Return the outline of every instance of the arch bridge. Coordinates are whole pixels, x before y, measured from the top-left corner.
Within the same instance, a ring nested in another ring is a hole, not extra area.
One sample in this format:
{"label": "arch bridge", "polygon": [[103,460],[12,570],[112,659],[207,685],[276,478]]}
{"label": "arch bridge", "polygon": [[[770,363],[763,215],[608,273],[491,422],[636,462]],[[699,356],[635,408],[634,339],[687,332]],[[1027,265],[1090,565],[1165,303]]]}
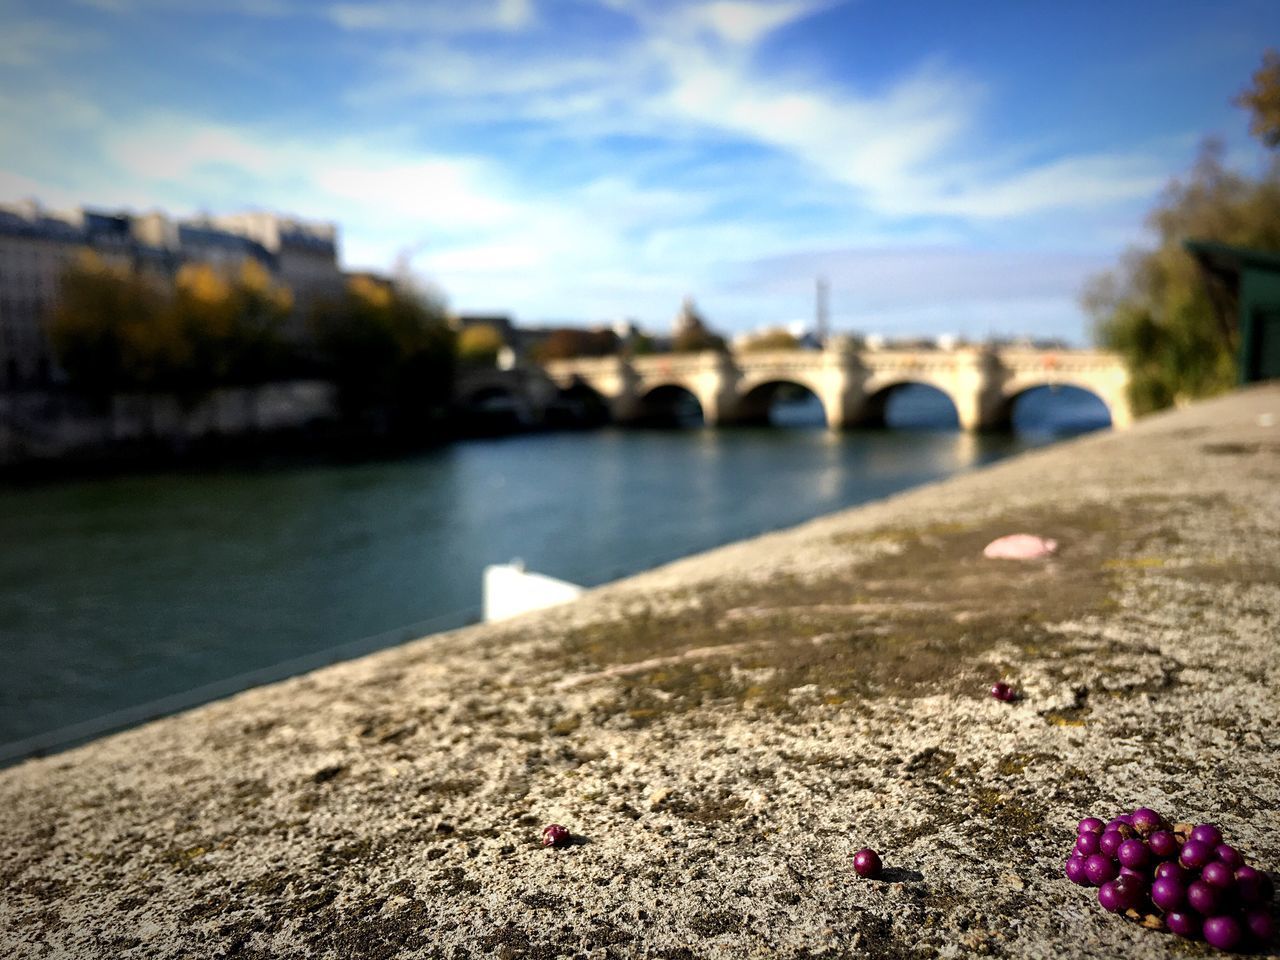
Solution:
{"label": "arch bridge", "polygon": [[654,412],[655,399],[681,391],[696,398],[708,426],[765,420],[773,392],[790,384],[810,390],[821,402],[830,429],[882,423],[887,399],[895,389],[913,383],[937,388],[953,402],[962,430],[981,430],[1008,426],[1016,398],[1035,387],[1073,386],[1094,394],[1107,406],[1114,428],[1128,427],[1133,417],[1127,398],[1128,374],[1118,354],[1094,350],[1045,350],[1025,348],[960,348],[951,350],[857,349],[843,342],[822,351],[789,351],[727,354],[715,352],[622,358],[589,358],[555,361],[545,366],[547,376],[561,390],[590,388],[607,404],[615,422],[641,422]]}

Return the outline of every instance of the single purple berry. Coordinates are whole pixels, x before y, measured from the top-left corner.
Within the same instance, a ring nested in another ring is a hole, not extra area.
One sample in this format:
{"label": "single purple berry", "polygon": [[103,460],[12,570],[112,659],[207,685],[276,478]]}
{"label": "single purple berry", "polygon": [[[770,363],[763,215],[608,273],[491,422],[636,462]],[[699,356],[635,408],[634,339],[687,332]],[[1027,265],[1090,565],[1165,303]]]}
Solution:
{"label": "single purple berry", "polygon": [[1233,847],[1227,844],[1223,843],[1217,846],[1214,851],[1216,859],[1232,868],[1233,870],[1245,865],[1244,857]]}
{"label": "single purple berry", "polygon": [[1133,838],[1123,841],[1117,849],[1116,855],[1122,865],[1139,871],[1149,863],[1150,857],[1146,844],[1140,839]]}
{"label": "single purple berry", "polygon": [[1202,928],[1202,919],[1192,911],[1173,911],[1165,914],[1164,919],[1165,924],[1170,931],[1179,936],[1189,939],[1196,939],[1200,936]]}
{"label": "single purple berry", "polygon": [[1190,907],[1203,916],[1210,916],[1216,913],[1221,898],[1217,889],[1201,880],[1196,880],[1187,886],[1187,901]]}
{"label": "single purple berry", "polygon": [[867,879],[874,879],[880,876],[882,868],[882,863],[878,854],[870,848],[863,848],[854,854],[854,869],[858,876]]}
{"label": "single purple berry", "polygon": [[1083,833],[1078,836],[1075,846],[1075,851],[1084,856],[1089,856],[1098,853],[1101,835],[1097,833]]}
{"label": "single purple berry", "polygon": [[1109,857],[1115,856],[1116,852],[1125,839],[1119,831],[1113,830],[1108,830],[1099,837],[1099,852]]}
{"label": "single purple berry", "polygon": [[1103,832],[1112,831],[1117,831],[1124,827],[1131,827],[1129,820],[1122,817],[1116,817],[1107,823]]}
{"label": "single purple berry", "polygon": [[1125,910],[1123,892],[1115,879],[1102,884],[1099,889],[1098,896],[1098,902],[1105,910],[1115,913]]}
{"label": "single purple berry", "polygon": [[1103,854],[1095,854],[1087,858],[1085,867],[1088,878],[1093,885],[1100,886],[1115,879],[1118,874],[1118,868],[1111,858]]}
{"label": "single purple berry", "polygon": [[1143,807],[1135,810],[1131,816],[1132,820],[1132,825],[1140,835],[1145,836],[1159,829],[1163,822],[1161,816],[1152,809]]}
{"label": "single purple berry", "polygon": [[1003,702],[1010,702],[1016,699],[1017,694],[1013,687],[1002,681],[994,683],[991,688],[990,693],[993,698]]}
{"label": "single purple berry", "polygon": [[1226,864],[1219,861],[1213,861],[1202,868],[1201,879],[1210,885],[1222,891],[1228,891],[1235,886],[1234,870]]}
{"label": "single purple berry", "polygon": [[1150,881],[1150,877],[1145,871],[1136,869],[1126,866],[1120,866],[1118,873],[1119,877],[1126,878],[1146,884]]}
{"label": "single purple berry", "polygon": [[1260,945],[1267,945],[1274,939],[1276,932],[1276,925],[1269,909],[1253,907],[1248,909],[1244,913],[1244,924],[1255,940]]}
{"label": "single purple berry", "polygon": [[1067,861],[1065,865],[1065,874],[1070,881],[1078,885],[1087,886],[1090,884],[1086,868],[1086,858],[1082,856],[1072,856]]}
{"label": "single purple berry", "polygon": [[1190,840],[1196,840],[1208,845],[1211,849],[1216,847],[1224,841],[1220,830],[1215,824],[1204,823],[1194,827],[1190,834]]}
{"label": "single purple berry", "polygon": [[1093,817],[1087,817],[1080,821],[1078,827],[1078,834],[1090,833],[1097,834],[1103,833],[1104,824],[1099,818]]}
{"label": "single purple berry", "polygon": [[1149,889],[1145,880],[1137,877],[1121,875],[1114,882],[1120,892],[1122,903],[1122,909],[1140,909],[1146,904],[1149,893]]}
{"label": "single purple berry", "polygon": [[1166,860],[1175,857],[1180,849],[1176,836],[1171,832],[1166,830],[1155,830],[1148,838],[1148,847],[1152,855],[1159,860]]}
{"label": "single purple berry", "polygon": [[1206,941],[1215,948],[1226,951],[1234,950],[1243,939],[1243,928],[1239,921],[1233,916],[1225,915],[1206,917],[1203,926],[1203,933]]}
{"label": "single purple berry", "polygon": [[1265,874],[1248,865],[1244,865],[1237,868],[1234,874],[1238,898],[1245,904],[1260,904],[1270,899],[1272,889],[1269,877]]}
{"label": "single purple berry", "polygon": [[1186,890],[1183,884],[1174,878],[1162,878],[1156,880],[1151,887],[1151,898],[1154,904],[1164,911],[1177,911],[1186,901]]}
{"label": "single purple berry", "polygon": [[550,824],[543,829],[542,834],[542,845],[545,847],[562,847],[567,845],[572,837],[569,830],[560,824]]}
{"label": "single purple berry", "polygon": [[1175,862],[1164,862],[1157,865],[1154,872],[1155,879],[1163,879],[1168,878],[1175,879],[1183,886],[1190,882],[1192,878],[1190,873],[1183,867]]}
{"label": "single purple berry", "polygon": [[1184,866],[1190,869],[1197,870],[1205,866],[1212,858],[1213,847],[1204,841],[1190,839],[1182,846],[1179,856],[1179,862]]}

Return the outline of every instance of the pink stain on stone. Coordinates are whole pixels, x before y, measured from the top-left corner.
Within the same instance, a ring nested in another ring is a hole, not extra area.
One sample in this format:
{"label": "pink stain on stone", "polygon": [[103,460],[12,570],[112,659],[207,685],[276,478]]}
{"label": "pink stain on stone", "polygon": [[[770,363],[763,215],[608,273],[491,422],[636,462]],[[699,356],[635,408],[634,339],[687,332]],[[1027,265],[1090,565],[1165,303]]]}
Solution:
{"label": "pink stain on stone", "polygon": [[1015,559],[1022,560],[1043,558],[1051,555],[1056,551],[1058,544],[1056,540],[1044,538],[1035,535],[1019,533],[1001,537],[988,544],[983,551],[985,557],[995,559]]}

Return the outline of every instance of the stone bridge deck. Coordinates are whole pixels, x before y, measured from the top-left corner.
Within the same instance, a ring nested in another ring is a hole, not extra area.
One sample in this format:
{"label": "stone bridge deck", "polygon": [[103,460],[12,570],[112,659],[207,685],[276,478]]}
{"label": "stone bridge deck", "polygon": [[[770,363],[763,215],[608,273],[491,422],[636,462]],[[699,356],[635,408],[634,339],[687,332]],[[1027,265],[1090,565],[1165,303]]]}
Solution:
{"label": "stone bridge deck", "polygon": [[[1043,450],[868,506],[685,560],[593,592],[563,609],[441,635],[244,694],[0,774],[0,954],[7,957],[702,958],[903,957],[1178,958],[1209,953],[1102,912],[1091,893],[1060,876],[1079,818],[1147,805],[1188,820],[1215,820],[1254,863],[1280,869],[1280,659],[1280,387],[1268,386]],[[1058,538],[1060,555],[1044,564],[981,560],[987,539],[1021,529]],[[851,855],[865,844],[880,849],[887,869],[881,882],[856,879]],[[563,822],[580,839],[560,852],[537,845],[541,825]],[[1024,692],[1019,703],[996,703],[985,689],[1002,675]]]}
{"label": "stone bridge deck", "polygon": [[616,420],[624,422],[648,416],[663,396],[679,391],[696,397],[707,424],[753,421],[766,417],[773,391],[783,384],[796,384],[813,392],[822,402],[828,425],[835,428],[882,421],[887,398],[895,389],[913,382],[938,388],[953,402],[963,429],[976,429],[1007,425],[1016,398],[1028,390],[1043,386],[1069,385],[1091,391],[1107,405],[1114,426],[1127,427],[1132,417],[1126,393],[1129,375],[1117,354],[1091,350],[964,349],[950,350],[855,350],[838,345],[826,351],[790,351],[733,354],[659,355],[632,359],[608,358],[557,361],[546,366],[548,376],[560,389],[587,388],[599,395],[610,407]]}

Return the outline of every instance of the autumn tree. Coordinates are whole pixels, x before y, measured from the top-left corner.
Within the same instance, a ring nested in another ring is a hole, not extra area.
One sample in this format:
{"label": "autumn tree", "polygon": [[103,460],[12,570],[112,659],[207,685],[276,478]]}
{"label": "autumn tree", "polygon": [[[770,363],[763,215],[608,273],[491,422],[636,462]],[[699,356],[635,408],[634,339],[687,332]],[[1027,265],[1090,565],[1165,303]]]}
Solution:
{"label": "autumn tree", "polygon": [[1250,132],[1270,148],[1280,147],[1280,53],[1269,49],[1264,55],[1263,62],[1252,78],[1252,85],[1238,96],[1234,103],[1249,110],[1251,114]]}
{"label": "autumn tree", "polygon": [[337,386],[341,411],[349,421],[360,423],[378,433],[419,432],[446,407],[452,396],[455,352],[455,334],[446,324],[441,304],[402,285],[361,277],[353,278],[341,299],[318,304],[312,318],[313,330],[326,372]]}
{"label": "autumn tree", "polygon": [[530,351],[536,362],[543,363],[555,360],[583,357],[599,357],[616,355],[619,350],[620,342],[616,333],[609,329],[590,330],[571,327],[563,327],[555,330],[545,339]]}
{"label": "autumn tree", "polygon": [[[1136,413],[1143,413],[1228,390],[1236,383],[1239,333],[1229,291],[1214,288],[1183,244],[1188,240],[1209,241],[1267,251],[1280,251],[1280,160],[1273,158],[1258,178],[1226,169],[1221,144],[1206,142],[1188,177],[1171,182],[1147,220],[1159,243],[1154,249],[1130,250],[1117,270],[1092,280],[1083,299],[1094,320],[1098,342],[1124,355],[1130,372],[1130,399]],[[1274,143],[1260,117],[1274,116],[1275,78],[1280,69],[1280,59],[1270,52],[1254,80],[1255,133]]]}
{"label": "autumn tree", "polygon": [[189,359],[188,349],[175,325],[162,286],[141,271],[106,262],[102,258],[86,250],[68,266],[62,278],[58,305],[48,319],[48,332],[58,364],[64,370],[73,389],[99,402],[106,402],[112,394],[124,391],[157,389],[173,380],[173,371]]}
{"label": "autumn tree", "polygon": [[747,339],[741,344],[740,349],[746,352],[760,352],[796,350],[800,348],[800,341],[792,334],[785,329],[776,328],[764,331]]}
{"label": "autumn tree", "polygon": [[472,324],[462,329],[457,336],[457,356],[461,363],[473,366],[493,366],[504,344],[501,333],[490,324]]}

